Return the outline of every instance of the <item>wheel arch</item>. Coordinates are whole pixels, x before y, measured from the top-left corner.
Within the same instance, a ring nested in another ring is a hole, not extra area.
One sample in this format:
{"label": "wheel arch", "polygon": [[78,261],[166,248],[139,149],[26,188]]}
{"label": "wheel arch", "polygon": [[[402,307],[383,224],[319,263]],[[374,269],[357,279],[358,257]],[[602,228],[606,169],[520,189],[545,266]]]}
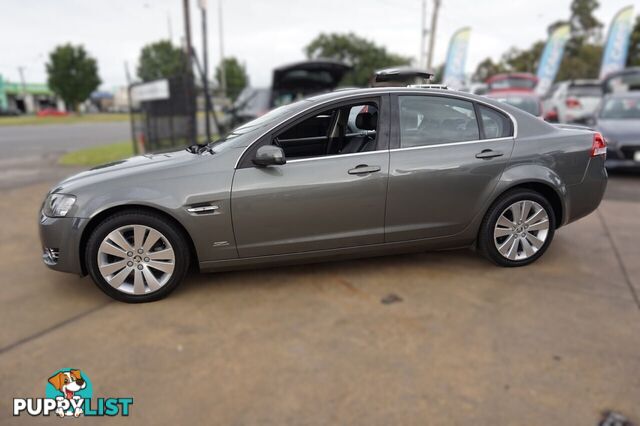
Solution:
{"label": "wheel arch", "polygon": [[80,264],[83,276],[87,274],[85,258],[87,242],[93,232],[98,225],[108,217],[114,214],[127,211],[141,211],[155,214],[161,216],[171,222],[183,236],[187,242],[189,248],[189,252],[192,265],[197,267],[198,263],[198,255],[191,237],[184,226],[173,216],[165,211],[151,206],[139,204],[123,204],[109,207],[101,211],[92,217],[84,228],[81,235],[78,251]]}
{"label": "wheel arch", "polygon": [[518,181],[504,188],[495,195],[485,212],[501,197],[506,193],[518,189],[528,189],[538,193],[547,199],[552,206],[555,220],[555,229],[559,228],[562,224],[566,216],[566,207],[563,202],[563,199],[559,190],[552,184],[546,181],[538,180],[530,180],[526,181]]}

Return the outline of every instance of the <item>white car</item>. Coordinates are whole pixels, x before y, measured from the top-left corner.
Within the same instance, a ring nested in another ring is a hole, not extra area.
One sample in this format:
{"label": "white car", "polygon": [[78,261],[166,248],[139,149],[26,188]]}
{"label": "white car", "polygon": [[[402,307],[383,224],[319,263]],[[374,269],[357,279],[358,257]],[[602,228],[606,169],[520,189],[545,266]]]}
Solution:
{"label": "white car", "polygon": [[547,94],[543,99],[543,109],[545,112],[545,118],[550,121],[557,121],[561,123],[569,123],[583,120],[593,115],[598,106],[602,96],[602,88],[601,83],[597,80],[572,80],[559,82],[553,85]]}

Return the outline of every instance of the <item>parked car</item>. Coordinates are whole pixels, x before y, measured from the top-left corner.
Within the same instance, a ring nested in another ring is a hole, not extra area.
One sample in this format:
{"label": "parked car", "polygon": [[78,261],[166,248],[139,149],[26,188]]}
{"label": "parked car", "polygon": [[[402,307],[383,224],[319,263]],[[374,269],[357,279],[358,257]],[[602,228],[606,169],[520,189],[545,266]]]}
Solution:
{"label": "parked car", "polygon": [[272,84],[270,88],[245,88],[237,98],[230,112],[232,125],[239,125],[262,115],[273,108],[291,103],[309,96],[334,90],[341,81],[346,73],[351,70],[350,66],[338,61],[330,60],[308,60],[279,67],[273,70]]}
{"label": "parked car", "polygon": [[488,85],[485,83],[471,83],[471,84],[460,89],[461,91],[466,92],[473,94],[480,95],[485,95],[488,91]]}
{"label": "parked car", "polygon": [[5,116],[11,116],[13,117],[21,115],[22,113],[19,109],[15,108],[8,108],[4,109],[0,109],[0,117]]}
{"label": "parked car", "polygon": [[543,118],[543,112],[542,103],[540,97],[533,92],[513,91],[508,91],[491,92],[486,95],[488,97],[508,104],[520,109],[541,119]]}
{"label": "parked car", "polygon": [[45,264],[55,270],[90,275],[100,289],[115,299],[128,302],[145,302],[162,298],[178,286],[192,263],[202,271],[218,271],[261,266],[473,246],[499,266],[527,266],[545,253],[557,228],[585,216],[598,207],[608,181],[604,166],[606,146],[600,134],[585,128],[560,129],[514,107],[487,98],[450,90],[394,87],[344,90],[321,95],[280,107],[232,131],[225,139],[177,152],[134,157],[77,174],[53,186],[43,204],[39,227]]}
{"label": "parked car", "polygon": [[505,73],[503,74],[498,74],[491,77],[486,81],[487,85],[487,92],[489,93],[499,91],[533,91],[537,85],[538,79],[535,75],[528,73]]}
{"label": "parked car", "polygon": [[571,80],[561,82],[554,84],[542,100],[545,113],[545,119],[556,122],[567,123],[580,122],[585,118],[593,115],[602,98],[602,83],[598,80]]}
{"label": "parked car", "polygon": [[630,168],[640,168],[640,92],[623,93],[606,95],[596,113],[587,123],[602,133],[608,144],[608,149],[606,165],[608,168],[621,167]]}
{"label": "parked car", "polygon": [[604,94],[615,93],[620,93],[632,91],[640,91],[640,67],[632,67],[619,71],[608,74],[603,80],[602,85]]}
{"label": "parked car", "polygon": [[59,109],[48,107],[50,108],[44,108],[37,112],[37,117],[61,117],[68,116],[69,112],[57,110]]}

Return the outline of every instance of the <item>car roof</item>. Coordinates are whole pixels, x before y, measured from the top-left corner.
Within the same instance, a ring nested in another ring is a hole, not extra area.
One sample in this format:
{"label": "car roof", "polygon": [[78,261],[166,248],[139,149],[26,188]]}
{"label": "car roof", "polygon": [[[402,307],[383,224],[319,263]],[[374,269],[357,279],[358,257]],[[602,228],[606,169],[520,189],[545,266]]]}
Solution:
{"label": "car roof", "polygon": [[422,94],[445,95],[484,99],[484,98],[468,93],[450,89],[430,88],[388,86],[390,87],[356,88],[348,88],[338,89],[334,91],[316,95],[306,99],[307,101],[316,102],[321,102],[333,100],[337,100],[344,97],[348,97],[387,94],[392,93],[404,94],[413,93]]}
{"label": "car roof", "polygon": [[541,97],[538,94],[532,91],[522,90],[503,90],[501,91],[495,91],[487,93],[485,96],[491,98],[515,97],[525,97],[534,98],[536,99]]}
{"label": "car roof", "polygon": [[618,98],[640,98],[640,91],[626,91],[628,92],[624,92],[610,93],[605,96],[607,99]]}
{"label": "car roof", "polygon": [[[450,89],[410,87],[396,87],[353,88],[339,89],[334,91],[316,95],[305,99],[302,102],[306,103],[307,107],[318,104],[361,96],[377,96],[387,94],[395,94],[428,95],[460,98],[485,104],[506,112],[513,115],[519,115],[519,110],[495,99],[490,98],[486,96]],[[522,96],[523,92],[517,92]]]}

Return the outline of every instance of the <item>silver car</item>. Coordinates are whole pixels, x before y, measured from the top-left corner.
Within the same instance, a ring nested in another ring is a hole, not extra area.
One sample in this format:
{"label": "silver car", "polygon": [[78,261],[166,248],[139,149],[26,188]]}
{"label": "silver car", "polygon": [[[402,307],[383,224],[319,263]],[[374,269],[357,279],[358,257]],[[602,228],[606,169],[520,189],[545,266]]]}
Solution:
{"label": "silver car", "polygon": [[116,299],[128,302],[145,302],[160,299],[177,287],[190,267],[211,271],[450,248],[474,247],[499,266],[522,266],[539,259],[551,242],[557,228],[591,213],[599,205],[608,180],[604,165],[607,145],[598,133],[580,127],[555,127],[513,107],[482,97],[449,90],[395,87],[345,90],[321,95],[281,107],[232,131],[221,141],[176,152],[140,156],[99,167],[67,178],[49,192],[41,210],[40,229],[44,264],[55,270],[90,275],[101,290]]}

